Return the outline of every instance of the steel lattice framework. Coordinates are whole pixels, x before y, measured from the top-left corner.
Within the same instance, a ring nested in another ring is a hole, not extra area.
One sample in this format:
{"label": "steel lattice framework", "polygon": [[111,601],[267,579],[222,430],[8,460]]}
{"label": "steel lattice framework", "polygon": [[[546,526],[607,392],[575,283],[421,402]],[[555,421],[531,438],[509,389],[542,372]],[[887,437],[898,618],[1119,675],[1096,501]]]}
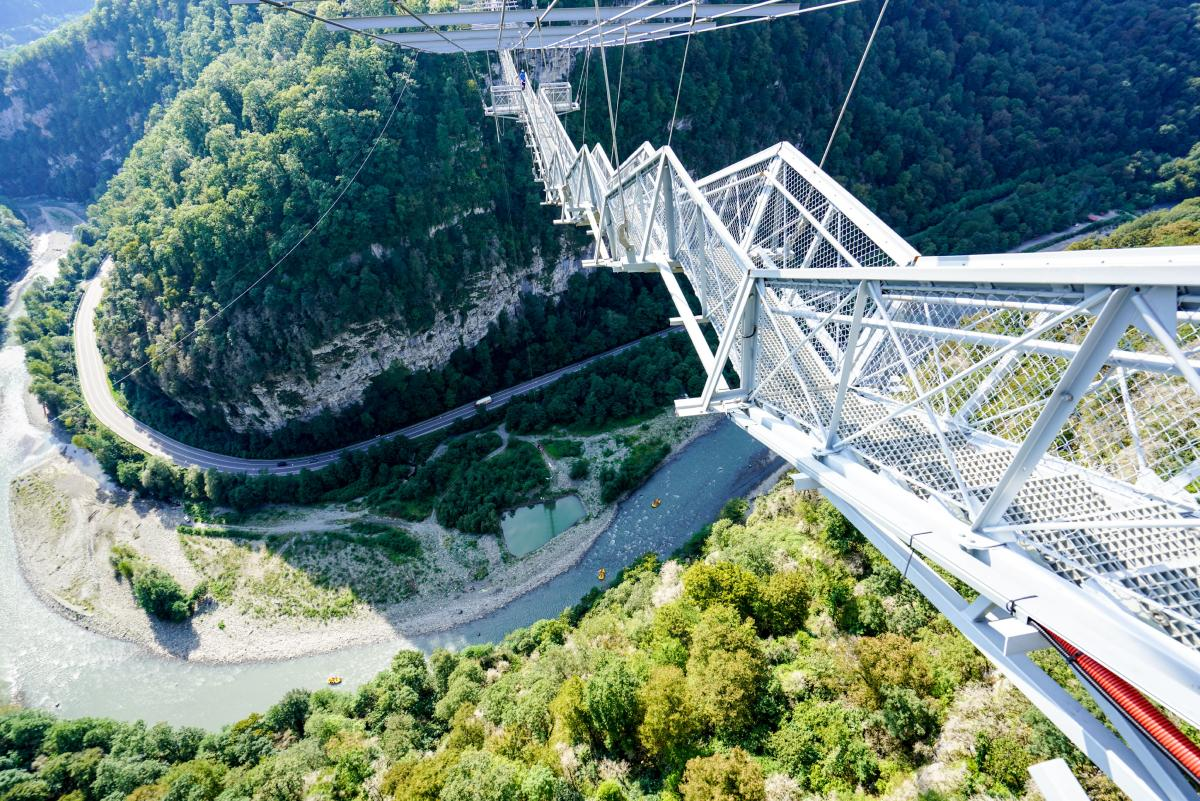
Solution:
{"label": "steel lattice framework", "polygon": [[[596,243],[590,266],[660,275],[707,376],[700,396],[675,402],[679,415],[721,413],[794,465],[797,486],[820,489],[933,604],[1134,801],[1196,799],[1187,774],[1115,707],[1111,697],[1085,684],[1112,730],[1033,663],[1028,653],[1066,641],[1179,717],[1200,727],[1200,395],[1200,247],[938,257],[923,256],[791,144],[780,143],[697,182],[670,149],[643,144],[615,167],[603,148],[574,145],[558,116],[576,109],[570,84],[519,81],[511,48],[558,50],[649,41],[792,16],[847,3],[716,5],[694,3],[558,9],[554,0],[547,9],[337,19],[335,29],[388,31],[375,37],[428,52],[499,50],[502,81],[490,87],[489,115],[521,123],[547,203],[562,207],[561,223],[588,227]],[[1035,771],[1043,788],[1063,786],[1062,766],[1045,763]],[[699,301],[695,310],[679,279],[682,275]],[[718,334],[715,352],[705,338],[704,324]]]}
{"label": "steel lattice framework", "polygon": [[[521,121],[547,201],[562,206],[562,223],[587,226],[597,242],[591,266],[660,274],[708,376],[701,396],[676,402],[680,415],[722,413],[797,467],[798,484],[819,488],[1088,755],[1134,799],[1194,798],[1186,778],[1100,696],[1098,701],[1121,737],[1117,738],[1029,660],[1027,652],[1048,646],[1037,625],[1060,634],[1190,723],[1200,722],[1200,526],[1194,490],[1200,468],[1200,247],[925,258],[797,149],[784,142],[695,182],[671,149],[644,144],[615,168],[602,148],[574,146],[557,116],[571,108],[563,83],[520,89],[511,55],[500,53],[506,83],[494,87],[490,113]],[[943,576],[947,572],[979,593],[968,602]],[[693,309],[678,279],[688,281],[701,308]],[[703,323],[719,335],[715,353],[704,337]]]}

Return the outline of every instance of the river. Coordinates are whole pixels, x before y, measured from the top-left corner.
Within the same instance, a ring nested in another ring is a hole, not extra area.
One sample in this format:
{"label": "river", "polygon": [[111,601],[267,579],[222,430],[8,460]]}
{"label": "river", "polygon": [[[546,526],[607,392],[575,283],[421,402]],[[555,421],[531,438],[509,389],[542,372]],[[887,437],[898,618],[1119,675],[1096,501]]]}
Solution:
{"label": "river", "polygon": [[[406,646],[426,650],[499,640],[506,632],[560,612],[596,584],[597,570],[605,568],[611,581],[619,569],[647,551],[669,554],[715,516],[727,498],[743,495],[783,463],[727,421],[694,442],[622,503],[613,521],[575,567],[488,616],[438,634],[345,649],[326,654],[277,662],[208,666],[155,656],[132,644],[100,636],[59,616],[35,597],[19,571],[9,512],[10,481],[53,449],[65,445],[31,423],[23,398],[29,379],[19,346],[0,349],[0,701],[11,693],[21,704],[52,709],[64,716],[100,715],[129,720],[141,719],[214,728],[266,708],[292,687],[320,688],[329,674],[343,675],[346,689],[356,687],[386,666],[394,652]],[[662,498],[661,508],[650,509],[653,498]]]}

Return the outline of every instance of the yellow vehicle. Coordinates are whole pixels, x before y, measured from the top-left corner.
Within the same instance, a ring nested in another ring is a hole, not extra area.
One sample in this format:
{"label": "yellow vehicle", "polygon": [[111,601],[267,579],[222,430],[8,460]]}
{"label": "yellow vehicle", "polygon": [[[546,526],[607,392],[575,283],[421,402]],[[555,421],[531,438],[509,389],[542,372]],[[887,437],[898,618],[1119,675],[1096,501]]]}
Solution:
{"label": "yellow vehicle", "polygon": [[341,676],[337,675],[330,675],[327,680],[327,684],[333,686],[340,685],[343,680]]}
{"label": "yellow vehicle", "polygon": [[659,498],[657,498],[652,501],[651,505],[652,509],[656,509],[662,504],[662,500]]}
{"label": "yellow vehicle", "polygon": [[604,581],[606,576],[606,571],[604,568],[600,568],[597,573],[597,577],[599,581]]}

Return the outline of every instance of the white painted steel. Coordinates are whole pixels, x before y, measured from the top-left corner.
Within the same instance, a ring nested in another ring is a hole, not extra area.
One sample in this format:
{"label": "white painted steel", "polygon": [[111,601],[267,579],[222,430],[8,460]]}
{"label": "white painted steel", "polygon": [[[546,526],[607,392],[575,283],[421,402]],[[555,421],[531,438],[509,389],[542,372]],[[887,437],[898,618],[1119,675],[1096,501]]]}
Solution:
{"label": "white painted steel", "polygon": [[[517,97],[547,201],[563,206],[563,220],[589,226],[597,238],[598,266],[661,273],[708,376],[702,396],[677,402],[680,414],[722,411],[814,481],[918,587],[1133,799],[1171,797],[1173,788],[1143,742],[1124,744],[1020,653],[1030,619],[1062,635],[1184,719],[1200,724],[1200,506],[1179,486],[1200,474],[1200,396],[1191,383],[1199,361],[1200,247],[932,258],[920,254],[794,147],[784,142],[695,182],[670,149],[643,145],[615,170],[599,150],[572,144],[546,95],[530,87]],[[980,617],[932,568],[946,571],[980,593],[989,611]],[[691,309],[677,281],[678,272],[690,283],[703,308]],[[727,363],[740,375],[741,387],[726,387],[722,373]],[[714,355],[699,322],[711,324],[720,343]],[[500,53],[506,74],[514,72],[509,52]]]}

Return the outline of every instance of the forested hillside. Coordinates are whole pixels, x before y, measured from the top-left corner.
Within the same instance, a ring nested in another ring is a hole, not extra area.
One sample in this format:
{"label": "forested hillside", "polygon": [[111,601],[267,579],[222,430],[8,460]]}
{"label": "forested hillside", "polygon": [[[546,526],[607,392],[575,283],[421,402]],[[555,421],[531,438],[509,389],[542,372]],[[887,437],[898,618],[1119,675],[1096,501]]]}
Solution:
{"label": "forested hillside", "polygon": [[[216,732],[90,719],[63,722],[39,710],[0,714],[0,800],[268,801],[393,799],[397,801],[798,801],[804,798],[919,798],[927,801],[1020,796],[1032,762],[1064,756],[1095,801],[1118,801],[1117,790],[1012,688],[994,677],[983,659],[832,507],[784,486],[758,501],[748,521],[744,502],[732,501],[686,562],[642,558],[615,587],[560,616],[511,633],[502,643],[431,654],[401,651],[386,670],[356,692],[294,690],[271,708]],[[1071,685],[1070,669],[1051,652],[1041,651],[1032,658]]]}
{"label": "forested hillside", "polygon": [[[139,376],[191,410],[241,429],[274,430],[282,423],[281,405],[306,418],[335,400],[306,383],[340,369],[358,370],[359,350],[380,354],[348,397],[356,401],[371,376],[390,365],[393,350],[419,349],[425,333],[439,323],[438,337],[449,337],[443,359],[457,347],[465,314],[498,315],[506,293],[516,297],[515,285],[548,292],[562,237],[528,175],[529,162],[518,139],[509,136],[499,146],[479,118],[478,84],[460,60],[412,59],[402,51],[347,37],[288,15],[273,14],[230,47],[193,87],[182,92],[137,146],[91,214],[91,223],[105,235],[101,248],[117,258],[100,331],[116,371],[123,372],[156,352],[155,372]],[[176,353],[167,353],[172,342],[227,303],[287,252],[340,193],[399,100],[395,117],[370,162],[319,229],[265,284]]]}
{"label": "forested hillside", "polygon": [[14,196],[43,195],[88,200],[101,182],[117,170],[157,104],[167,103],[180,86],[189,84],[243,25],[246,12],[231,13],[226,0],[98,0],[94,10],[44,38],[0,56],[0,177],[0,193]]}

